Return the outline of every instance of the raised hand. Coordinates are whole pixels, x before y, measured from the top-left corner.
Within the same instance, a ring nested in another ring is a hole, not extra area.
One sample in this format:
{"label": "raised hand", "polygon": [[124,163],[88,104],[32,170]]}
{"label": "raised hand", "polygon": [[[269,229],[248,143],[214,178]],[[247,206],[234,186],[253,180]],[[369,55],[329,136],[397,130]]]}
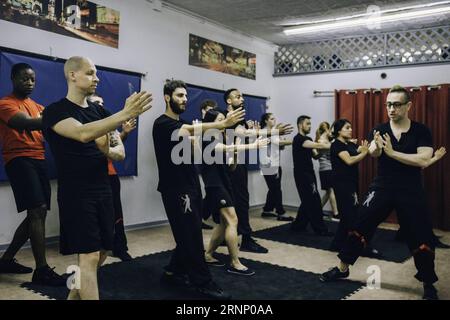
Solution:
{"label": "raised hand", "polygon": [[152,107],[150,103],[153,99],[152,94],[145,91],[142,91],[138,93],[134,93],[126,99],[125,105],[123,110],[127,115],[129,119],[135,118],[148,110]]}
{"label": "raised hand", "polygon": [[279,123],[275,128],[278,130],[279,130],[279,135],[286,135],[292,133],[294,129],[292,125],[288,124]]}
{"label": "raised hand", "polygon": [[362,139],[361,144],[358,149],[358,152],[363,153],[367,153],[369,149],[369,144],[367,140],[363,140]]}
{"label": "raised hand", "polygon": [[122,124],[122,130],[127,134],[128,134],[133,130],[135,129],[137,124],[137,120],[134,118],[127,121]]}
{"label": "raised hand", "polygon": [[247,120],[249,121],[246,121],[247,127],[250,129],[254,129],[255,127],[255,121],[251,120]]}
{"label": "raised hand", "polygon": [[383,145],[383,149],[386,155],[391,156],[393,153],[394,152],[389,134],[385,133],[383,136],[383,138],[381,140]]}
{"label": "raised hand", "polygon": [[379,131],[374,131],[374,139],[377,149],[382,149],[383,147],[383,140]]}
{"label": "raised hand", "polygon": [[440,147],[442,148],[437,149],[434,154],[434,155],[438,161],[439,160],[446,154],[446,148],[444,147]]}
{"label": "raised hand", "polygon": [[245,110],[242,108],[238,108],[238,109],[228,112],[225,120],[224,121],[225,127],[229,127],[234,126],[234,125],[243,121],[245,116]]}

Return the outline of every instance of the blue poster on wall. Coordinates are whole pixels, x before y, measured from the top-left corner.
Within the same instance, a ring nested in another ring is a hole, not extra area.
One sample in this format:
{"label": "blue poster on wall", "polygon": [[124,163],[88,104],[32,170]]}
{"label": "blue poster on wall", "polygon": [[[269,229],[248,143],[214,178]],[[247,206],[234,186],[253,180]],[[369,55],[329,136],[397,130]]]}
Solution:
{"label": "blue poster on wall", "polygon": [[[224,91],[220,90],[202,87],[188,84],[188,102],[186,107],[186,111],[182,114],[181,118],[190,123],[194,120],[200,120],[201,116],[200,105],[204,100],[208,99],[216,101],[221,110],[226,110],[226,104],[224,100]],[[260,121],[261,117],[266,111],[266,102],[267,98],[243,94],[246,114],[244,119],[249,120]],[[248,170],[259,170],[259,165],[255,164],[248,164]]]}
{"label": "blue poster on wall", "polygon": [[[65,97],[67,92],[67,86],[63,71],[64,61],[60,59],[56,60],[47,57],[35,56],[24,53],[20,53],[4,51],[0,50],[0,97],[10,94],[12,90],[10,75],[12,65],[19,63],[27,63],[32,66],[36,74],[36,87],[30,97],[44,107]],[[123,106],[127,97],[134,91],[140,91],[141,85],[141,76],[140,74],[100,67],[97,67],[98,71],[97,74],[100,80],[97,90],[97,93],[103,97],[105,102],[105,106],[113,113],[119,111]],[[117,171],[120,176],[137,176],[137,147],[138,127],[129,136],[125,143],[126,153],[126,159],[122,162],[115,162],[114,165]],[[48,163],[50,178],[56,178],[56,170],[51,153],[46,144],[46,158]],[[2,159],[0,157],[0,181],[4,181],[8,178],[5,173]]]}

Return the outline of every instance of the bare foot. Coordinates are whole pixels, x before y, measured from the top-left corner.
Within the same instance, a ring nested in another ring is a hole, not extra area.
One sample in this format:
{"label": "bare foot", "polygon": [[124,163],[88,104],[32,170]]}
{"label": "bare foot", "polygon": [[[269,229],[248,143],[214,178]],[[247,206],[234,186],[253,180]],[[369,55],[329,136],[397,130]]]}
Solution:
{"label": "bare foot", "polygon": [[248,268],[240,263],[234,263],[236,264],[231,264],[232,267],[238,270],[244,270],[244,271],[248,269]]}
{"label": "bare foot", "polygon": [[215,259],[212,255],[206,254],[205,255],[205,260],[208,264],[209,263],[219,262],[219,260]]}

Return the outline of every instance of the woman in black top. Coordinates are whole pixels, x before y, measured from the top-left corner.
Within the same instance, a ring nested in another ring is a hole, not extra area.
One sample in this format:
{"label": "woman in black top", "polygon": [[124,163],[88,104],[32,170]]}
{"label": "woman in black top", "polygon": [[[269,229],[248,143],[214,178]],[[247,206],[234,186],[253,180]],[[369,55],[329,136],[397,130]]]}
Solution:
{"label": "woman in black top", "polygon": [[[220,244],[225,240],[230,254],[230,265],[227,269],[228,272],[241,275],[253,275],[254,271],[249,269],[240,262],[239,257],[237,226],[238,220],[234,206],[233,192],[231,182],[229,175],[229,170],[233,170],[236,165],[236,153],[239,151],[254,149],[265,146],[269,143],[270,139],[257,139],[254,143],[246,144],[224,144],[224,134],[218,130],[207,130],[203,137],[203,154],[202,177],[205,184],[206,194],[206,205],[211,213],[216,224],[213,230],[208,248],[205,253],[205,259],[208,264],[214,266],[219,266],[224,265],[213,257],[213,254]],[[203,122],[216,122],[221,121],[225,118],[224,114],[216,110],[209,110],[205,115]]]}
{"label": "woman in black top", "polygon": [[358,163],[365,158],[368,153],[368,143],[365,139],[359,146],[352,142],[352,127],[350,122],[345,119],[340,119],[335,121],[332,127],[332,133],[335,138],[330,149],[330,155],[332,167],[332,179],[338,208],[341,218],[337,232],[331,244],[330,249],[334,251],[338,251],[345,240],[352,223],[355,219],[358,207]]}

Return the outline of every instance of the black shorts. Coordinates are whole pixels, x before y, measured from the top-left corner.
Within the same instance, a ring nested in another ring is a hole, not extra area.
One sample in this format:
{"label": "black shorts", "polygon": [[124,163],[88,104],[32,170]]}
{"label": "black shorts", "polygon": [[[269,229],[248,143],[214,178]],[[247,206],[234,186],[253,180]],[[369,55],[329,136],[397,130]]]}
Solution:
{"label": "black shorts", "polygon": [[47,171],[47,166],[45,160],[41,160],[24,157],[17,157],[8,162],[5,166],[5,170],[12,188],[17,208],[19,213],[25,210],[34,209],[46,204],[47,210],[50,210],[51,189]]}
{"label": "black shorts", "polygon": [[114,227],[114,211],[113,200],[111,192],[106,192],[101,194],[81,195],[76,192],[71,193],[67,192],[58,192],[58,197],[60,224],[60,253],[64,255],[90,253],[103,250],[108,251],[113,249]]}
{"label": "black shorts", "polygon": [[234,207],[234,201],[232,193],[223,187],[207,187],[206,190],[206,202],[207,210],[209,210],[212,215],[214,223],[220,224],[220,209],[230,207]]}
{"label": "black shorts", "polygon": [[321,184],[321,190],[323,190],[325,191],[331,188],[332,188],[332,170],[327,170],[323,171],[319,171],[319,175]]}

